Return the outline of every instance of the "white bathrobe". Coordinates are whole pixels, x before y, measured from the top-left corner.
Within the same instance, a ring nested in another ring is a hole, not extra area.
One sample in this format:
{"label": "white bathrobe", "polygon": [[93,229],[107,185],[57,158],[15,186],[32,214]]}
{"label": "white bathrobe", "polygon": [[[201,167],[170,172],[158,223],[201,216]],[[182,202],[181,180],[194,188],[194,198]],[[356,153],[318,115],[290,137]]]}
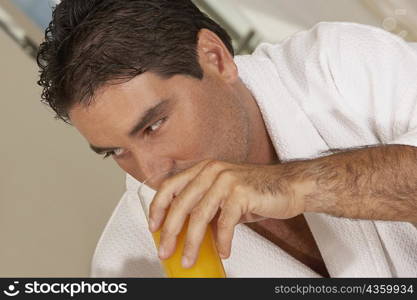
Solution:
{"label": "white bathrobe", "polygon": [[[296,33],[278,44],[261,44],[252,55],[235,57],[240,77],[253,94],[261,111],[269,134],[280,159],[284,161],[319,157],[323,151],[336,148],[346,148],[378,144],[399,144],[417,146],[417,51],[399,37],[377,28],[353,23],[333,23],[321,22],[309,30]],[[345,219],[316,213],[304,213],[305,217],[314,237],[331,277],[417,277],[417,229],[412,223]],[[164,277],[137,193],[139,182],[127,174],[127,190],[113,213],[99,241],[93,258],[91,276],[96,277]],[[223,261],[228,277],[321,277],[317,273],[284,251],[243,224],[236,225],[232,246],[231,257]]]}

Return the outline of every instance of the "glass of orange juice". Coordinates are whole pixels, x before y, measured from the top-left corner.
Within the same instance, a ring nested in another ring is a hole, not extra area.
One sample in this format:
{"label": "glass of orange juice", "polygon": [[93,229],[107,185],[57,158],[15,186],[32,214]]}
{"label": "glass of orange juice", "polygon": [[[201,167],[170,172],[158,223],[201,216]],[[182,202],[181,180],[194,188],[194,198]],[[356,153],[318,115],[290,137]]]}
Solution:
{"label": "glass of orange juice", "polygon": [[[172,278],[225,278],[226,274],[220,257],[218,254],[213,235],[211,225],[207,226],[206,232],[200,248],[198,257],[194,265],[190,268],[183,268],[181,262],[186,234],[188,225],[188,217],[180,233],[177,238],[176,248],[174,254],[167,259],[160,261],[167,277]],[[152,176],[144,181],[140,186],[138,190],[138,196],[148,222],[149,224],[149,206],[156,192],[156,191],[148,185],[152,182],[156,183],[158,179],[161,180],[164,175],[167,176],[169,172],[163,172],[156,176]],[[160,233],[161,228],[157,231],[152,233],[155,244],[157,248],[159,247]]]}

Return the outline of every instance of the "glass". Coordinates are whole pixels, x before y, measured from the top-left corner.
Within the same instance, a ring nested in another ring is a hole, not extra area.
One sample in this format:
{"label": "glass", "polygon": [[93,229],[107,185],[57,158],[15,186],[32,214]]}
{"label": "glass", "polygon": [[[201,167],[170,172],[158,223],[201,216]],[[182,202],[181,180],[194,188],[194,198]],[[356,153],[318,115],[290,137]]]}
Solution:
{"label": "glass", "polygon": [[[175,251],[173,255],[167,259],[161,261],[164,270],[167,277],[172,278],[225,278],[226,274],[220,257],[218,254],[213,235],[211,226],[207,226],[206,232],[200,248],[198,257],[194,265],[190,268],[183,268],[181,262],[186,234],[188,225],[188,217],[180,233],[177,238],[177,242]],[[148,178],[141,184],[138,190],[138,196],[139,198],[149,225],[149,206],[156,192],[157,191],[150,187],[151,183],[160,183],[164,178],[162,177],[170,177],[171,171],[159,173],[156,177],[155,175]],[[160,235],[160,229],[152,234],[157,249],[159,247]],[[152,186],[157,186],[157,184],[152,184]]]}

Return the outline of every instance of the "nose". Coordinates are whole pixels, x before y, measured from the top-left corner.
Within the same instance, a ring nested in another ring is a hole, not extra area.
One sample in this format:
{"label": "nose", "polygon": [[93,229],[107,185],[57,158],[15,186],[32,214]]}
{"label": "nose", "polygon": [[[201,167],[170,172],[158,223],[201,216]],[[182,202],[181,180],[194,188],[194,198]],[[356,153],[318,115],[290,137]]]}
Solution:
{"label": "nose", "polygon": [[153,175],[147,178],[144,182],[147,185],[152,188],[156,190],[159,190],[163,182],[168,178],[172,176],[172,172],[171,170],[167,170],[169,171],[160,172]]}
{"label": "nose", "polygon": [[174,170],[175,163],[173,160],[166,157],[162,157],[151,153],[135,152],[134,155],[136,164],[136,168],[141,176],[141,180],[153,185],[158,184],[171,175],[173,168]]}

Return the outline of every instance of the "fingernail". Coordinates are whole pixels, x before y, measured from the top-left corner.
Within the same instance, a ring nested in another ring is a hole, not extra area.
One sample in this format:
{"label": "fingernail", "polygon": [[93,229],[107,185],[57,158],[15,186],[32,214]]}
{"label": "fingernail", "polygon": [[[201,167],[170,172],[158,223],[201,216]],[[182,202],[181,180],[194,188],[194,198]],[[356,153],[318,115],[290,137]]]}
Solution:
{"label": "fingernail", "polygon": [[192,263],[190,259],[188,257],[184,256],[182,258],[182,264],[183,268],[187,268],[191,267],[191,263]]}
{"label": "fingernail", "polygon": [[165,257],[166,251],[164,247],[160,246],[159,248],[158,255],[161,259],[164,259]]}

